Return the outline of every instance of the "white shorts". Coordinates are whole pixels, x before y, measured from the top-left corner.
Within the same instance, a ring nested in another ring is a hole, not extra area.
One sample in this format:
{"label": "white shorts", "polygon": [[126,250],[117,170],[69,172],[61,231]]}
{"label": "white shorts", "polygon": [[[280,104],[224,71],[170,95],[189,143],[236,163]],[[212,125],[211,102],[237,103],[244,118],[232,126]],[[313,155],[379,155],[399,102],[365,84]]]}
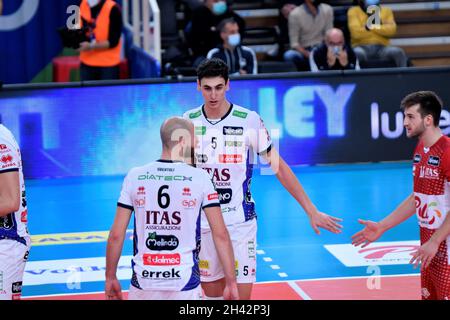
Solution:
{"label": "white shorts", "polygon": [[131,284],[128,295],[128,300],[200,300],[202,292],[201,293],[201,288],[199,285],[197,288],[187,291],[160,291],[154,290],[156,291],[144,290],[138,289]]}
{"label": "white shorts", "polygon": [[26,262],[28,258],[29,246],[27,246],[14,240],[2,239],[0,242],[0,300],[20,300],[22,291],[22,280]]}
{"label": "white shorts", "polygon": [[[256,218],[241,224],[227,226],[231,239],[235,257],[236,276],[238,283],[252,283],[256,282],[256,241],[257,227]],[[211,232],[209,229],[203,229],[201,236],[201,248],[199,256],[200,260],[199,267],[200,265],[201,282],[210,282],[215,281],[224,277],[223,269],[216,251]]]}

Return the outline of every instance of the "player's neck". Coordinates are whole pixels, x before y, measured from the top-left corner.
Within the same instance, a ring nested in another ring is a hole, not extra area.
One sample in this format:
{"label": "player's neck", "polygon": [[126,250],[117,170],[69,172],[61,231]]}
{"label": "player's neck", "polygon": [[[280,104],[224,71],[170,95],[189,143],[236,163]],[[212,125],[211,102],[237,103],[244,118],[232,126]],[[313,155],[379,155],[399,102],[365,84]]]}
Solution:
{"label": "player's neck", "polygon": [[206,103],[205,106],[205,112],[206,118],[211,119],[222,119],[228,112],[231,106],[231,104],[225,99],[220,106],[215,108],[210,108]]}
{"label": "player's neck", "polygon": [[178,161],[184,162],[185,158],[184,160],[179,154],[179,152],[174,152],[167,150],[163,149],[162,153],[161,154],[160,160],[169,161],[175,161],[180,162]]}
{"label": "player's neck", "polygon": [[443,135],[439,127],[433,127],[435,128],[431,128],[425,132],[423,134],[420,138],[423,143],[423,146],[427,148],[428,148],[434,145],[442,136]]}

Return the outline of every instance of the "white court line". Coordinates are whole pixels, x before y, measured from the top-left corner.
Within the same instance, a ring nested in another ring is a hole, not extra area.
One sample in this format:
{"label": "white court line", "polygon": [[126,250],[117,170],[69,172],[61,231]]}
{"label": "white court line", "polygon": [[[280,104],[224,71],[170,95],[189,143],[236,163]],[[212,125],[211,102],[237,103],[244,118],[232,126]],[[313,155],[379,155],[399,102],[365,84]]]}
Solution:
{"label": "white court line", "polygon": [[288,281],[287,283],[299,296],[305,300],[312,300],[312,298],[305,292],[300,288],[296,282],[292,281]]}
{"label": "white court line", "polygon": [[[311,300],[311,298],[295,283],[301,281],[310,281],[333,280],[340,280],[353,279],[364,278],[368,278],[371,276],[354,276],[350,277],[340,277],[324,278],[306,279],[290,280],[288,281],[284,280],[264,281],[255,283],[256,285],[260,284],[281,283],[286,283],[301,296],[303,294]],[[75,296],[78,295],[88,295],[101,294],[105,291],[95,292],[70,293],[44,295],[26,296],[22,296],[22,299],[42,298],[51,297]],[[399,274],[395,275],[380,275],[379,277],[389,278],[390,277],[403,277],[420,276],[420,274]],[[123,293],[129,290],[122,290]]]}

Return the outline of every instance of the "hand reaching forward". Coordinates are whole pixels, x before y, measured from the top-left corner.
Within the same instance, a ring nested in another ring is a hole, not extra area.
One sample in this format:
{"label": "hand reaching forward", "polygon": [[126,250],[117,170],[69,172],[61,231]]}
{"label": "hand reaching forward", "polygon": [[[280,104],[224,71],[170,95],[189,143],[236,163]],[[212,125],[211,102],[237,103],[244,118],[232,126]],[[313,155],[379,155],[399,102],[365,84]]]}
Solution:
{"label": "hand reaching forward", "polygon": [[317,211],[317,213],[311,216],[310,219],[310,223],[316,234],[320,234],[320,232],[319,228],[322,228],[327,230],[333,233],[338,234],[342,232],[342,230],[340,230],[344,227],[337,222],[342,222],[342,219],[327,215],[327,214]]}
{"label": "hand reaching forward", "polygon": [[361,224],[365,226],[365,228],[352,236],[352,243],[354,246],[358,246],[362,244],[362,248],[366,247],[367,246],[372,242],[378,239],[383,233],[384,232],[380,226],[379,223],[360,219],[357,221]]}

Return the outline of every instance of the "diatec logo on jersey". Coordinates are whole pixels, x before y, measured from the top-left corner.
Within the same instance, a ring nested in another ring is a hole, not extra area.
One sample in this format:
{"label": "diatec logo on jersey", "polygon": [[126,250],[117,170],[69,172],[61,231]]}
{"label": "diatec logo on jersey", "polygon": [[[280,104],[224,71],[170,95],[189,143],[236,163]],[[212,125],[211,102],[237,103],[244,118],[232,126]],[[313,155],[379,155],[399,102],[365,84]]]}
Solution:
{"label": "diatec logo on jersey", "polygon": [[149,233],[149,235],[146,241],[146,245],[148,249],[156,251],[160,251],[165,250],[170,251],[174,250],[178,247],[179,243],[179,241],[177,237],[173,235],[159,235],[154,232],[152,233]]}
{"label": "diatec logo on jersey", "polygon": [[422,200],[419,196],[415,196],[415,202],[418,218],[421,225],[427,227],[425,226],[430,226],[434,224],[436,222],[436,218],[442,218],[442,213],[441,211],[437,209],[439,207],[437,202],[426,203],[422,204]]}
{"label": "diatec logo on jersey", "polygon": [[226,154],[222,154],[220,155],[219,156],[219,163],[226,163],[224,164],[233,163],[242,163],[243,159],[243,156],[240,154],[229,154],[231,155]]}
{"label": "diatec logo on jersey", "polygon": [[176,253],[177,254],[145,254],[143,255],[143,259],[144,265],[159,266],[167,266],[180,265],[181,261],[180,254]]}

